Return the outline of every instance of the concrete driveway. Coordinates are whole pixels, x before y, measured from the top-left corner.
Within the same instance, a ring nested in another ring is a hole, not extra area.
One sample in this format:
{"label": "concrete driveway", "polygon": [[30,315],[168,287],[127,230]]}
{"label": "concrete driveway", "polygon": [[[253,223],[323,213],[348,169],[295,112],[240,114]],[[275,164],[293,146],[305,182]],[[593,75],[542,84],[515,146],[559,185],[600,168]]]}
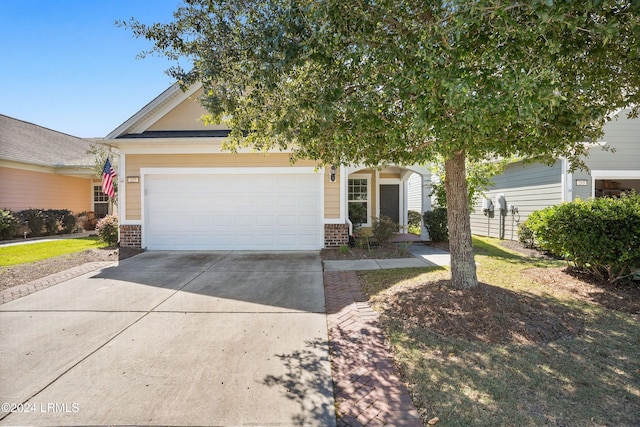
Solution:
{"label": "concrete driveway", "polygon": [[321,263],[318,252],[285,253],[224,252],[146,252],[100,272],[85,275],[0,306],[0,400],[3,404],[0,425],[92,425],[99,424],[162,425],[335,425],[333,390],[329,360]]}

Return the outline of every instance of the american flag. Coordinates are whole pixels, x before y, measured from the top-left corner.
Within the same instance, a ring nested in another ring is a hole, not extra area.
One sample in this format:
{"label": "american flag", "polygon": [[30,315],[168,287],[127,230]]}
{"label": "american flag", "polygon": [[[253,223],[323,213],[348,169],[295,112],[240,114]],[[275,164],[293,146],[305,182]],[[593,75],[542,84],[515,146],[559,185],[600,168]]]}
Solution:
{"label": "american flag", "polygon": [[108,195],[109,197],[114,198],[115,196],[114,179],[116,178],[116,174],[108,158],[107,158],[103,169],[102,182],[102,189],[103,193]]}

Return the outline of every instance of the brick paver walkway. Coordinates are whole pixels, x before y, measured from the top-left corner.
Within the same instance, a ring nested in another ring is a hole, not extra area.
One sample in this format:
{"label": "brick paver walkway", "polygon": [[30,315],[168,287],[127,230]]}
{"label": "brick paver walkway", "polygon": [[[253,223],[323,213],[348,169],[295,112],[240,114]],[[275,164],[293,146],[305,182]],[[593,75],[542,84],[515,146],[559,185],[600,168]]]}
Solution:
{"label": "brick paver walkway", "polygon": [[91,262],[57,273],[20,285],[8,288],[0,292],[0,305],[30,294],[85,274],[98,269],[113,265],[114,261],[105,261],[103,262]]}
{"label": "brick paver walkway", "polygon": [[352,271],[324,272],[324,279],[326,306],[336,406],[339,417],[337,426],[423,426],[406,388],[402,382],[392,361],[375,313],[362,293],[356,273]]}

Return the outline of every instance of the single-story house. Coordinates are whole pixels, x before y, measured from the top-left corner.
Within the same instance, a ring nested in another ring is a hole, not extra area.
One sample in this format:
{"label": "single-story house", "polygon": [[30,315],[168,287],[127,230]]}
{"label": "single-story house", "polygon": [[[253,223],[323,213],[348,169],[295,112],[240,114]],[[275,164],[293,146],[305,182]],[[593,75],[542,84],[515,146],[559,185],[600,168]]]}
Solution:
{"label": "single-story house", "polygon": [[279,151],[264,153],[244,149],[232,154],[221,146],[230,131],[222,125],[204,125],[201,118],[206,112],[198,100],[202,90],[201,85],[195,85],[185,92],[175,83],[106,137],[104,142],[120,151],[118,178],[119,190],[120,245],[160,250],[220,249],[263,250],[313,250],[347,244],[350,231],[349,206],[360,209],[362,227],[372,226],[373,219],[386,214],[402,225],[407,225],[408,207],[408,181],[414,172],[421,176],[423,186],[422,210],[430,210],[430,173],[428,167],[419,165],[389,165],[379,168],[333,166],[319,167],[314,160],[299,160],[291,164],[290,153]]}
{"label": "single-story house", "polygon": [[72,136],[0,114],[0,209],[19,211],[32,208],[37,209],[67,209],[76,214],[83,212],[95,212],[97,217],[102,217],[109,212],[110,206],[108,198],[102,193],[100,176],[96,176],[94,168],[94,157],[87,152],[91,147],[91,141]]}
{"label": "single-story house", "polygon": [[[493,178],[494,184],[486,194],[486,198],[477,201],[471,217],[471,228],[473,234],[517,240],[517,227],[534,211],[564,202],[593,197],[615,197],[626,191],[634,190],[640,195],[640,118],[632,119],[627,118],[628,109],[616,113],[614,119],[605,125],[603,139],[590,145],[589,155],[585,162],[589,170],[570,172],[568,162],[564,159],[560,159],[551,166],[535,163],[514,162],[508,165],[503,173]],[[500,211],[500,202],[506,209]],[[606,151],[602,147],[608,147],[613,150]]]}

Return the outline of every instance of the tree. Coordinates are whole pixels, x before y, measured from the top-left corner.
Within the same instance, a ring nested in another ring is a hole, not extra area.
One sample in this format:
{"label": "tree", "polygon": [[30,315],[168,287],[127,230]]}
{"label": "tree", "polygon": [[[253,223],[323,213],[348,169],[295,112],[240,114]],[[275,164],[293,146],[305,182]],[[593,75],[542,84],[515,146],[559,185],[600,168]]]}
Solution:
{"label": "tree", "polygon": [[[509,163],[516,159],[495,159],[494,161],[476,162],[467,161],[465,166],[466,170],[467,192],[468,205],[471,212],[478,198],[483,195],[494,183],[492,177],[501,174]],[[432,195],[435,200],[435,204],[442,207],[446,207],[446,192],[444,186],[445,179],[444,160],[439,154],[431,163],[431,171],[438,179],[439,182],[432,183]]]}
{"label": "tree", "polygon": [[[92,154],[94,158],[93,168],[97,177],[102,177],[106,160],[109,159],[115,169],[117,169],[117,157],[113,156],[114,152],[110,146],[99,144],[92,144],[86,154]],[[113,184],[116,194],[113,198],[109,197],[112,203],[117,204],[118,179],[113,179]]]}
{"label": "tree", "polygon": [[550,161],[562,156],[577,166],[588,149],[580,142],[599,138],[608,113],[638,102],[640,81],[640,47],[639,2],[618,0],[504,2],[499,0],[443,0],[439,1],[389,0],[187,0],[169,23],[146,25],[134,19],[119,24],[131,29],[135,35],[154,42],[148,53],[164,55],[172,59],[187,58],[193,66],[188,71],[176,65],[167,72],[186,86],[198,81],[204,85],[202,104],[209,110],[211,122],[227,122],[231,129],[229,149],[247,145],[263,150],[276,146],[292,148],[296,157],[315,159],[324,164],[405,164],[430,162],[437,153],[444,157],[450,238],[452,283],[461,289],[478,285],[472,250],[464,162],[514,156]]}

